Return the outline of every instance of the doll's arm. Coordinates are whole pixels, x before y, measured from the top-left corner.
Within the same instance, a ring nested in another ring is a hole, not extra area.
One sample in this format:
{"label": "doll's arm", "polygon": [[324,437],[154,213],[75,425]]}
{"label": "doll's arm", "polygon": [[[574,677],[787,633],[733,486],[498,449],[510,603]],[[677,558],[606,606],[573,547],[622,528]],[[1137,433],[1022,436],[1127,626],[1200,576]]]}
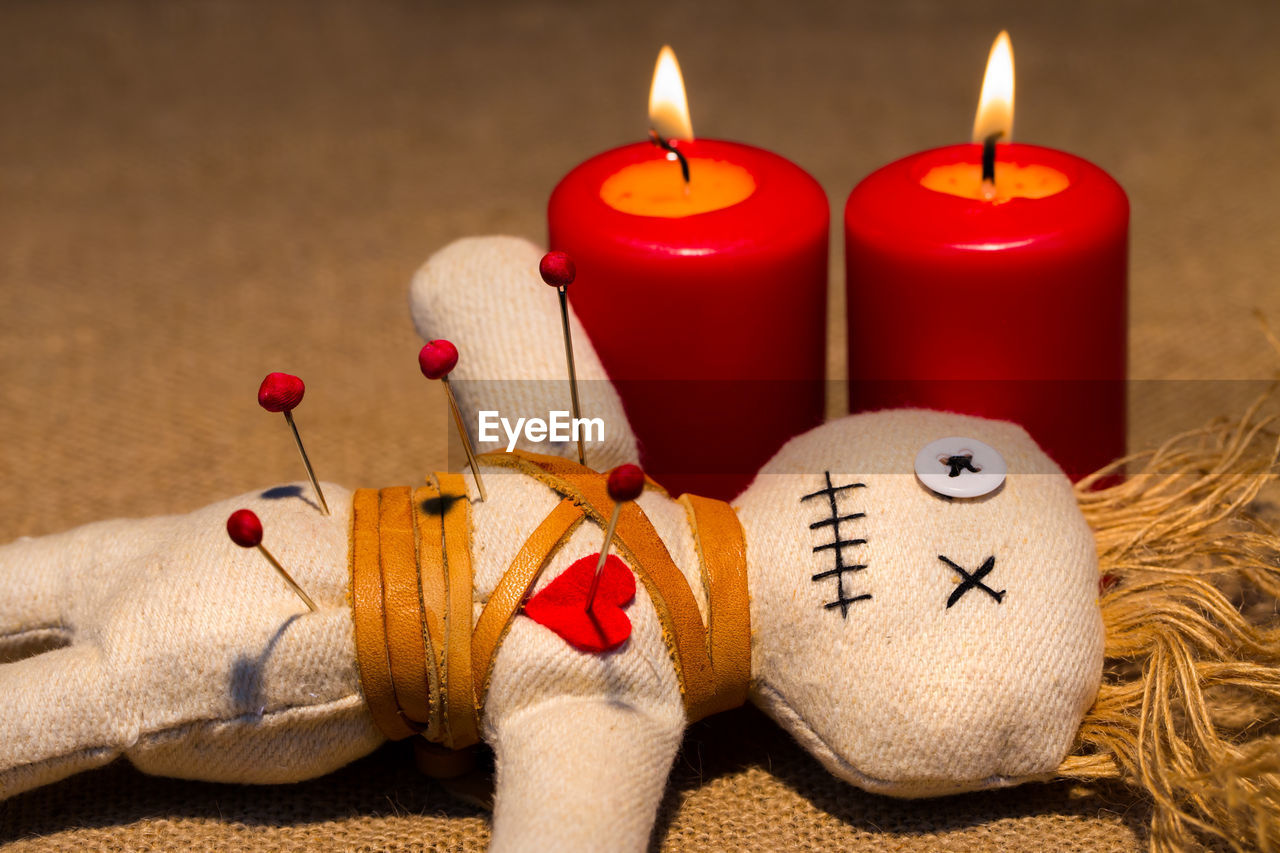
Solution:
{"label": "doll's arm", "polygon": [[84,646],[71,646],[0,667],[0,696],[5,704],[0,714],[0,799],[107,763],[119,755],[119,745],[127,740],[130,721],[117,714],[118,694],[106,673],[95,649]]}
{"label": "doll's arm", "polygon": [[[569,402],[561,320],[556,293],[541,280],[538,269],[544,250],[525,240],[505,235],[459,239],[435,253],[415,274],[410,290],[410,305],[416,329],[424,339],[447,338],[459,347],[461,355],[451,378],[465,422],[474,430],[478,410],[490,410],[505,418],[547,418],[549,412],[568,410]],[[569,310],[583,419],[600,419],[604,426],[602,441],[593,441],[586,447],[590,465],[598,471],[638,459],[637,443],[619,398],[578,318]],[[577,456],[574,442],[532,442],[521,436],[517,448],[544,454]],[[499,443],[478,443],[480,452],[506,449],[509,438],[498,428]]]}
{"label": "doll's arm", "polygon": [[[496,790],[493,845],[495,850],[641,851],[646,849],[667,775],[687,721],[678,675],[664,636],[663,624],[644,584],[637,582],[634,599],[622,609],[631,631],[623,645],[604,653],[589,653],[572,647],[552,625],[523,614],[514,617],[496,656],[484,701],[483,734],[496,756]],[[534,597],[548,593],[570,567],[600,549],[600,526],[582,524],[552,557],[534,590]],[[656,526],[683,558],[692,550],[683,508],[663,496],[648,492],[643,499]],[[555,504],[557,498],[533,478],[505,476],[495,487],[511,507],[531,507],[540,498]],[[489,511],[483,503],[477,507],[477,553],[511,553],[487,539],[492,525],[480,525],[480,513]]]}
{"label": "doll's arm", "polygon": [[0,752],[0,799],[112,761],[137,725],[122,713],[121,681],[110,678],[100,647],[82,633],[79,591],[101,587],[101,566],[114,558],[123,562],[135,559],[145,546],[140,538],[130,536],[127,522],[106,522],[43,538],[28,538],[0,547],[0,662]]}
{"label": "doll's arm", "polygon": [[605,698],[571,697],[543,702],[519,711],[496,727],[492,741],[497,762],[496,795],[491,852],[496,853],[539,850],[576,851],[645,851],[671,764],[680,742],[685,720],[678,709],[671,711],[642,709]]}

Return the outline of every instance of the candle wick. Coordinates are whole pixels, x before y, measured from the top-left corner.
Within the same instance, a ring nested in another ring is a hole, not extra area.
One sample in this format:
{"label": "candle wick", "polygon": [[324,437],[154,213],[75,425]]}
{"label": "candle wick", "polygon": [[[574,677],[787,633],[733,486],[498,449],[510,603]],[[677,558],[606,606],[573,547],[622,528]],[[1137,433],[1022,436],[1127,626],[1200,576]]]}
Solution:
{"label": "candle wick", "polygon": [[649,134],[652,142],[660,148],[676,157],[679,162],[683,179],[685,183],[687,193],[690,180],[690,170],[688,161],[684,154],[675,146],[669,141],[663,137],[655,129],[650,129]]}
{"label": "candle wick", "polygon": [[1003,131],[998,131],[989,135],[983,140],[982,163],[982,190],[984,198],[988,200],[994,199],[997,194],[995,183],[995,169],[996,147],[997,140],[1003,135]]}

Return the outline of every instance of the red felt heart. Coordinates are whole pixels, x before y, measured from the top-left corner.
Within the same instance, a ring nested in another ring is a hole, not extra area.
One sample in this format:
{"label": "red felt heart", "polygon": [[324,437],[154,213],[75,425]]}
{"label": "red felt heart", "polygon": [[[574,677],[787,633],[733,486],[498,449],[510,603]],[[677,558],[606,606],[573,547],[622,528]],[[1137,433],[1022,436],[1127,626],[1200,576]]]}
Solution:
{"label": "red felt heart", "polygon": [[524,604],[524,614],[556,633],[577,650],[592,653],[600,653],[616,649],[630,636],[631,622],[622,608],[633,600],[635,595],[635,579],[629,567],[616,555],[609,555],[602,569],[599,583],[590,614],[586,609],[586,601],[599,557],[598,553],[576,561],[558,577]]}

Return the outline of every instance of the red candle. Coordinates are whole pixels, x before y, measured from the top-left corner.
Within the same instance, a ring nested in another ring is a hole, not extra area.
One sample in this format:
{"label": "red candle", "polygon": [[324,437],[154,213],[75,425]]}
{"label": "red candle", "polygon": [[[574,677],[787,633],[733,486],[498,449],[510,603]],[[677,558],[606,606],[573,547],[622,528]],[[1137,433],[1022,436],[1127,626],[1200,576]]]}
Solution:
{"label": "red candle", "polygon": [[[845,210],[850,410],[910,406],[948,410],[1019,422],[1071,476],[1081,476],[1124,454],[1127,317],[1127,244],[1129,209],[1125,192],[1107,173],[1083,159],[1041,146],[997,144],[994,181],[983,182],[983,144],[957,145],[923,152],[886,165],[862,181],[850,194]],[[1012,70],[1010,57],[1007,123],[1012,118]],[[989,139],[980,114],[977,137]]]}
{"label": "red candle", "polygon": [[656,130],[686,159],[691,179],[685,184],[679,163],[655,144],[636,143],[599,154],[573,169],[552,192],[548,210],[550,247],[573,255],[579,272],[568,297],[619,393],[638,440],[645,470],[670,489],[732,498],[787,439],[821,422],[824,411],[825,334],[829,211],[824,191],[810,175],[782,157],[745,144],[692,138],[686,124],[666,135],[663,112],[650,100]]}

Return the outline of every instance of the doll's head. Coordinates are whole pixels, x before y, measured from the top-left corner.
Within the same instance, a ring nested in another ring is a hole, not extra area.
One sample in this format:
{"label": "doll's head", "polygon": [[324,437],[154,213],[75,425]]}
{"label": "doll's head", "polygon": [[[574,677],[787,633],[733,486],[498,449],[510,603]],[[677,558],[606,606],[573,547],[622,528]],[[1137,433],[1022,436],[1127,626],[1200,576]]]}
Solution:
{"label": "doll's head", "polygon": [[[737,503],[748,534],[755,700],[835,774],[867,789],[899,796],[928,796],[1003,785],[1052,774],[1069,750],[1099,684],[1104,659],[1095,544],[1067,479],[1019,426],[934,412],[892,411],[844,418],[794,439],[767,465]],[[983,494],[957,498],[928,487],[926,479],[946,491]],[[1001,484],[996,468],[1008,468]]]}
{"label": "doll's head", "polygon": [[[736,503],[749,536],[754,699],[835,774],[869,790],[901,796],[920,796],[1011,784],[1036,777],[1123,781],[1149,798],[1152,849],[1186,849],[1201,841],[1268,848],[1280,842],[1275,816],[1280,811],[1280,564],[1276,534],[1258,519],[1259,496],[1274,479],[1280,444],[1273,422],[1252,410],[1237,422],[1220,421],[1093,474],[1073,487],[1018,426],[941,413],[885,412],[836,420],[787,444]],[[1002,486],[981,496],[948,499],[927,487],[915,471],[917,452],[938,438],[956,436],[998,451],[1009,472]],[[794,533],[758,537],[749,531],[772,528]]]}

